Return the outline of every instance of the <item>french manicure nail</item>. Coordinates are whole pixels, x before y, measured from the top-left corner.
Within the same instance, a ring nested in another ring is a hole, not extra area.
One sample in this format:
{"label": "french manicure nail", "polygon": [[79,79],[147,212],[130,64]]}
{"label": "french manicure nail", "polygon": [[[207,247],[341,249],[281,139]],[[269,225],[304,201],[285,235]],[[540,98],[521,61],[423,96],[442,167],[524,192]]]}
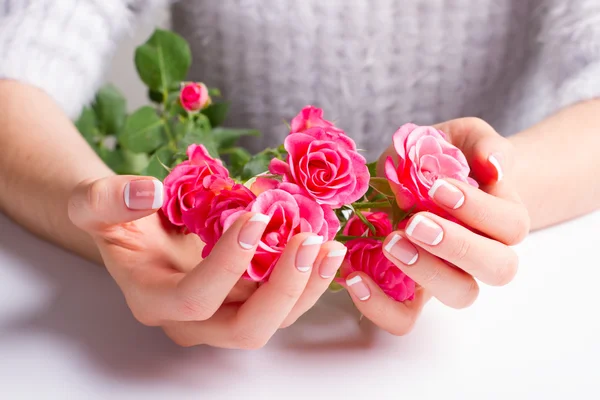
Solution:
{"label": "french manicure nail", "polygon": [[303,242],[298,250],[296,257],[296,267],[299,271],[303,272],[307,272],[311,269],[320,249],[320,246],[323,242],[323,236],[309,236]]}
{"label": "french manicure nail", "polygon": [[497,174],[497,182],[501,181],[503,177],[503,172],[499,159],[500,157],[498,153],[494,153],[488,157],[488,161],[493,165],[496,170]]}
{"label": "french manicure nail", "polygon": [[263,233],[270,220],[270,216],[259,213],[256,213],[247,221],[240,231],[238,238],[239,245],[244,249],[248,250],[253,248],[258,244]]}
{"label": "french manicure nail", "polygon": [[417,261],[418,257],[418,252],[415,247],[415,246],[398,234],[395,234],[385,247],[385,251],[389,253],[395,258],[404,264],[409,265],[413,265]]}
{"label": "french manicure nail", "polygon": [[371,295],[370,290],[359,275],[357,275],[352,278],[345,281],[347,285],[354,295],[362,301],[369,299]]}
{"label": "french manicure nail", "polygon": [[342,249],[330,251],[327,255],[321,262],[319,266],[319,274],[322,278],[326,279],[330,278],[335,275],[340,266],[347,251],[346,246]]}
{"label": "french manicure nail", "polygon": [[127,183],[124,190],[124,201],[127,207],[132,210],[151,210],[160,208],[163,204],[164,197],[163,184],[158,180],[146,179],[144,180],[134,180]]}
{"label": "french manicure nail", "polygon": [[423,243],[430,245],[437,245],[443,240],[443,230],[439,225],[430,219],[418,213],[410,222],[406,229],[406,234]]}
{"label": "french manicure nail", "polygon": [[465,200],[465,196],[460,189],[446,181],[442,179],[437,179],[434,183],[430,189],[428,193],[429,197],[433,199],[437,202],[443,206],[453,209],[457,209],[463,205]]}

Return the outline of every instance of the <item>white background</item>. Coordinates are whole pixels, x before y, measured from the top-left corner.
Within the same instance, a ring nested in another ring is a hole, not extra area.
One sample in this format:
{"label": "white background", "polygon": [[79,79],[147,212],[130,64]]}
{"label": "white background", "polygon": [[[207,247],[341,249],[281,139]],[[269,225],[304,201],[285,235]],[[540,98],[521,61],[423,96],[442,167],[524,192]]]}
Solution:
{"label": "white background", "polygon": [[600,265],[597,258],[600,212],[532,235],[518,249],[522,266],[513,284],[503,288],[483,288],[478,301],[468,310],[453,311],[432,300],[413,332],[402,339],[377,330],[366,320],[358,324],[358,315],[345,293],[330,294],[293,326],[278,333],[266,348],[256,351],[224,350],[202,347],[184,349],[171,344],[159,329],[143,327],[132,318],[119,291],[104,270],[36,239],[0,215],[0,399],[42,398],[47,399],[284,399],[326,398],[333,399],[596,399],[600,398],[600,334],[598,288]]}

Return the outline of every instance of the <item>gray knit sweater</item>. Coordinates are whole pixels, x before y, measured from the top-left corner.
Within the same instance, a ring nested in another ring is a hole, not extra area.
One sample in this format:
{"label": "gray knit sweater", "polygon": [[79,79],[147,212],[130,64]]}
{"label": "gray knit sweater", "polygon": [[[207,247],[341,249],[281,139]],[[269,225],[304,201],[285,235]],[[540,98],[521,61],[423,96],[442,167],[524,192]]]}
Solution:
{"label": "gray knit sweater", "polygon": [[[428,124],[462,116],[480,116],[504,134],[516,133],[564,106],[600,95],[600,0],[217,0],[185,0],[173,5],[173,26],[191,41],[195,61],[190,77],[220,88],[232,104],[231,125],[259,127],[266,135],[252,144],[255,148],[280,141],[286,132],[282,120],[291,118],[302,106],[309,103],[323,107],[327,115],[348,131],[373,158],[385,146],[396,127],[405,122]],[[0,0],[0,77],[19,79],[37,85],[50,93],[71,117],[75,117],[102,81],[104,71],[119,38],[126,34],[142,13],[162,0]]]}

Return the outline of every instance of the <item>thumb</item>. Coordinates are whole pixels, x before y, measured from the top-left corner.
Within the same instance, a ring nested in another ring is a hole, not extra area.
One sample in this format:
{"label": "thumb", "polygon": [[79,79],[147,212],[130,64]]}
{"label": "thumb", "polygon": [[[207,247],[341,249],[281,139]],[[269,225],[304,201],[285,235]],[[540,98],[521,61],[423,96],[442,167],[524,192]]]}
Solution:
{"label": "thumb", "polygon": [[162,206],[164,198],[163,183],[153,177],[127,176],[111,176],[95,180],[87,180],[80,183],[72,192],[68,206],[69,217],[74,224],[88,233],[96,233],[110,226],[133,221],[145,217],[154,213]]}

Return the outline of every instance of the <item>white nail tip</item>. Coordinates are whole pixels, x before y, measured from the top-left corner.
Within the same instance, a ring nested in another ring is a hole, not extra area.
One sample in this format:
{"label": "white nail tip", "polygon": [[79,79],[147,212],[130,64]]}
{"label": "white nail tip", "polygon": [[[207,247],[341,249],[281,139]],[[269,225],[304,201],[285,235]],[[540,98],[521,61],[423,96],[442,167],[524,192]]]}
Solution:
{"label": "white nail tip", "polygon": [[420,215],[416,215],[407,227],[406,229],[406,233],[411,236],[412,236],[413,232],[417,225],[421,222],[422,218]]}
{"label": "white nail tip", "polygon": [[503,176],[503,172],[499,162],[495,156],[491,155],[490,155],[488,159],[490,162],[495,168],[497,172],[497,180],[498,182],[502,180]]}
{"label": "white nail tip", "polygon": [[345,255],[347,251],[345,247],[344,249],[334,250],[330,251],[327,256],[328,257],[340,257],[345,256]]}
{"label": "white nail tip", "polygon": [[435,193],[445,182],[441,179],[437,179],[432,186],[428,192],[428,196],[431,198],[433,198]]}
{"label": "white nail tip", "polygon": [[454,206],[453,209],[457,209],[463,205],[465,200],[465,198],[463,195],[459,200]]}
{"label": "white nail tip", "polygon": [[418,257],[418,252],[407,264],[408,266],[412,265],[417,261]]}
{"label": "white nail tip", "polygon": [[240,241],[239,244],[241,247],[247,250],[252,249],[254,246],[250,244],[246,243]]}
{"label": "white nail tip", "polygon": [[443,237],[443,231],[439,233],[439,234],[431,244],[433,245],[437,245],[438,244],[442,241]]}
{"label": "white nail tip", "polygon": [[124,190],[124,200],[127,207],[128,209],[130,206],[130,183],[127,183]]}
{"label": "white nail tip", "polygon": [[324,243],[323,242],[323,237],[321,236],[310,236],[302,242],[302,246],[316,245]]}
{"label": "white nail tip", "polygon": [[310,270],[312,268],[309,266],[297,266],[297,269],[301,272],[306,272]]}
{"label": "white nail tip", "polygon": [[270,221],[271,217],[270,216],[258,213],[256,214],[255,214],[250,218],[249,222],[261,222],[266,224]]}
{"label": "white nail tip", "polygon": [[397,234],[395,234],[385,247],[386,248],[384,248],[386,252],[390,253],[393,247],[401,238],[401,236]]}
{"label": "white nail tip", "polygon": [[158,180],[153,180],[154,186],[154,197],[152,207],[152,209],[157,209],[161,207],[162,207],[164,199],[164,187],[162,182]]}
{"label": "white nail tip", "polygon": [[362,282],[362,278],[358,275],[352,278],[347,280],[346,283],[349,286],[351,286],[358,283]]}
{"label": "white nail tip", "polygon": [[358,298],[362,301],[369,299],[371,295],[370,294],[362,297],[360,297]]}

